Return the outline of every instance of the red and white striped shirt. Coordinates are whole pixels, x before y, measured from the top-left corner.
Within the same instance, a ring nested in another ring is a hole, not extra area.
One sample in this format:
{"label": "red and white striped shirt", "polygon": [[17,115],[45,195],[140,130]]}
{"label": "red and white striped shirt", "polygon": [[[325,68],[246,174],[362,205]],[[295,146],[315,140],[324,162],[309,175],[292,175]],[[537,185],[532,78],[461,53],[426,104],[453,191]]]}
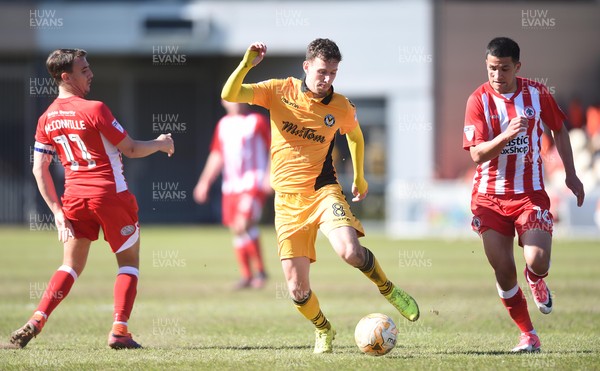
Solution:
{"label": "red and white striped shirt", "polygon": [[507,143],[499,156],[477,166],[473,182],[473,192],[499,195],[522,194],[544,189],[542,169],[541,144],[544,124],[552,130],[560,130],[566,117],[544,85],[524,78],[517,77],[517,92],[502,95],[498,93],[486,82],[473,92],[468,99],[465,116],[463,139],[463,148],[467,151],[471,147],[493,139],[506,129],[512,119],[518,116],[526,116],[529,120],[528,129]]}
{"label": "red and white striped shirt", "polygon": [[224,163],[223,171],[222,194],[229,194],[262,190],[262,185],[268,173],[270,138],[269,123],[264,116],[253,113],[246,115],[226,115],[218,122],[211,145],[211,151],[217,151],[222,155]]}

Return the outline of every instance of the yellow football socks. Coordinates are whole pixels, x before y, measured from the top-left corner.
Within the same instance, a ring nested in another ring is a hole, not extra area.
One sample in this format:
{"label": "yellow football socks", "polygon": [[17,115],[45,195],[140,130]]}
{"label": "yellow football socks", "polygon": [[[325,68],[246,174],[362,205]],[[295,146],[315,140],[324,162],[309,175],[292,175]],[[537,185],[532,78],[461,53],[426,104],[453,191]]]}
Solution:
{"label": "yellow football socks", "polygon": [[311,290],[307,297],[301,301],[293,300],[295,305],[298,310],[302,315],[313,323],[317,329],[329,329],[331,326],[329,322],[320,309],[319,301],[315,294]]}
{"label": "yellow football socks", "polygon": [[390,294],[393,288],[392,282],[388,280],[386,275],[379,265],[377,260],[373,254],[369,249],[365,248],[366,257],[365,260],[365,264],[359,268],[363,273],[366,276],[374,283],[378,286],[380,293],[385,296]]}

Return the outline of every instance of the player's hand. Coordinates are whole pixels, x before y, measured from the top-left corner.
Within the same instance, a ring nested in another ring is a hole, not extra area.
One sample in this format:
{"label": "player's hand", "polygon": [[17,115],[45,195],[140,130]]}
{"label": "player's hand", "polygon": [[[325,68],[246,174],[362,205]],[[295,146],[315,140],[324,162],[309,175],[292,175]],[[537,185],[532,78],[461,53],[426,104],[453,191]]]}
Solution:
{"label": "player's hand", "polygon": [[504,132],[507,140],[511,140],[518,136],[522,132],[527,130],[529,123],[527,118],[523,116],[517,116],[511,120],[507,128]]}
{"label": "player's hand", "polygon": [[174,142],[172,138],[170,133],[167,134],[163,134],[159,135],[156,139],[157,141],[162,142],[161,145],[161,151],[167,153],[170,158],[174,153],[175,149],[174,148]]}
{"label": "player's hand", "polygon": [[245,54],[243,61],[245,66],[248,67],[252,66],[253,67],[260,63],[263,59],[267,51],[267,46],[262,42],[256,42],[251,44]]}
{"label": "player's hand", "polygon": [[368,185],[367,181],[363,178],[355,180],[355,181],[352,186],[352,193],[354,197],[352,200],[353,202],[357,202],[362,200],[367,196],[368,192]]}
{"label": "player's hand", "polygon": [[584,201],[585,195],[584,187],[582,183],[578,177],[577,176],[573,176],[571,177],[567,177],[565,181],[566,186],[571,190],[576,197],[577,199],[577,207],[581,207]]}
{"label": "player's hand", "polygon": [[205,203],[208,198],[208,193],[209,189],[208,185],[203,182],[199,182],[196,186],[193,191],[193,197],[196,203],[201,204]]}
{"label": "player's hand", "polygon": [[74,231],[71,222],[67,219],[65,217],[62,211],[54,214],[55,223],[57,228],[58,234],[58,240],[63,243],[68,242],[69,238],[74,238]]}

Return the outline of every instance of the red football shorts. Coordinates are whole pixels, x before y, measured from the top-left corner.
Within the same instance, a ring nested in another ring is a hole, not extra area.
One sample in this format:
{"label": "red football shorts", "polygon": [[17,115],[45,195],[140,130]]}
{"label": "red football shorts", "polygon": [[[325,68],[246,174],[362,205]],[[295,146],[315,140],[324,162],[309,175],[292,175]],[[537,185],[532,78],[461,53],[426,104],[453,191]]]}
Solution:
{"label": "red football shorts", "polygon": [[474,216],[472,220],[472,226],[473,230],[480,234],[489,229],[494,230],[504,235],[511,236],[515,236],[515,229],[520,237],[527,230],[541,230],[546,231],[552,234],[553,230],[553,217],[549,210],[550,208],[550,201],[545,191],[541,190],[526,194],[508,195],[498,195],[484,194],[475,192],[472,197],[471,208]]}
{"label": "red football shorts", "polygon": [[127,190],[119,193],[95,198],[88,198],[62,197],[63,209],[65,216],[72,224],[75,234],[75,238],[86,238],[92,241],[98,240],[100,226],[102,227],[104,238],[109,244],[113,252],[118,253],[130,247],[139,239],[138,208],[136,197]]}
{"label": "red football shorts", "polygon": [[236,218],[238,217],[255,222],[259,222],[261,215],[265,200],[265,196],[260,192],[242,192],[244,193],[223,194],[222,201],[222,223],[226,226],[231,226]]}

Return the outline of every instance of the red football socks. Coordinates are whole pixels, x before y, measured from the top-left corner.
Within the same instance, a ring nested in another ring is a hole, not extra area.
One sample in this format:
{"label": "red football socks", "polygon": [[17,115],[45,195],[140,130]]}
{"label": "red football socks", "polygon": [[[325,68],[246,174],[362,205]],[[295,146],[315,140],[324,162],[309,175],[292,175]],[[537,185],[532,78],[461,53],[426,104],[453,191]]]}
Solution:
{"label": "red football socks", "polygon": [[248,280],[252,278],[250,263],[250,259],[249,252],[245,245],[235,248],[236,257],[238,262],[239,267],[242,277]]}
{"label": "red football socks", "polygon": [[258,272],[264,272],[264,265],[261,254],[261,250],[260,243],[259,239],[253,239],[244,246],[248,251],[250,256],[254,262],[255,267]]}
{"label": "red football socks", "polygon": [[62,265],[54,274],[51,278],[45,290],[36,310],[42,312],[48,317],[52,312],[68,294],[74,283],[77,276],[76,272],[72,268],[65,265]]}
{"label": "red football socks", "polygon": [[532,283],[535,283],[541,279],[542,279],[548,276],[548,272],[542,275],[539,275],[532,271],[529,266],[526,265],[526,273],[528,281]]}
{"label": "red football socks", "polygon": [[[510,316],[522,332],[530,332],[534,330],[527,306],[527,301],[520,287],[516,286],[515,288],[507,292],[500,293],[501,299],[502,302],[508,311]],[[514,291],[516,291],[513,296],[507,298],[503,297],[502,293],[509,294],[503,296],[509,296]]]}
{"label": "red football socks", "polygon": [[114,289],[114,322],[127,322],[131,314],[137,292],[137,287],[139,272],[137,268],[129,266],[119,267],[119,272],[116,279]]}

